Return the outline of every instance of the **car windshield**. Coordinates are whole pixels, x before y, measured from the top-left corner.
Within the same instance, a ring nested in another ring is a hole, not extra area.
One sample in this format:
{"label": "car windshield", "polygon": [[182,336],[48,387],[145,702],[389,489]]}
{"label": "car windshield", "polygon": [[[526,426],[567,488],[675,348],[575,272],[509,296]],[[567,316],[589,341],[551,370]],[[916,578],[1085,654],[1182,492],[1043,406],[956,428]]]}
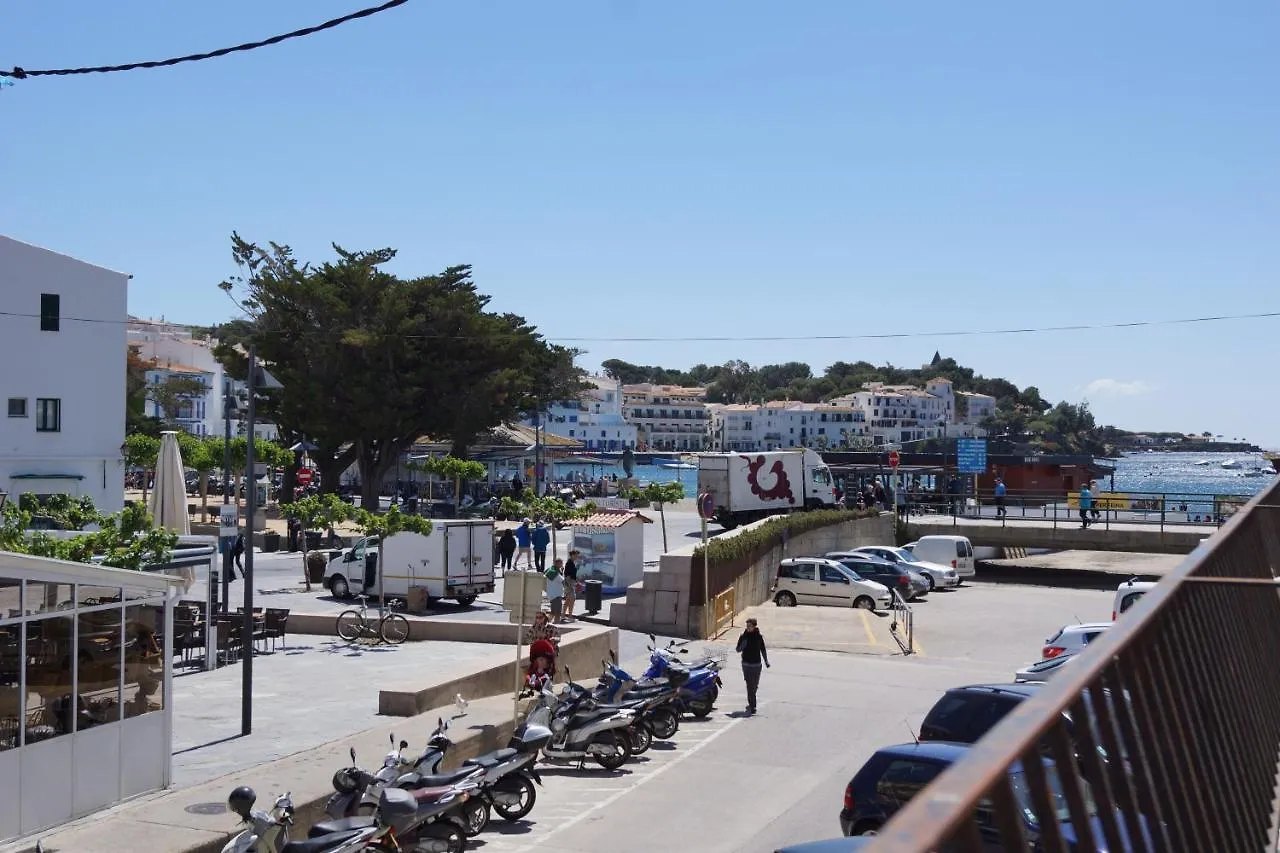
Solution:
{"label": "car windshield", "polygon": [[[1049,790],[1051,804],[1060,823],[1070,822],[1070,814],[1062,783],[1054,766],[1046,764],[1044,768]],[[1010,781],[1017,801],[1027,821],[1034,826],[1038,826],[1040,822],[1036,814],[1029,785],[1022,769],[1010,774]],[[1095,817],[1097,810],[1087,783],[1080,781],[1084,794],[1085,806],[1089,817]]]}

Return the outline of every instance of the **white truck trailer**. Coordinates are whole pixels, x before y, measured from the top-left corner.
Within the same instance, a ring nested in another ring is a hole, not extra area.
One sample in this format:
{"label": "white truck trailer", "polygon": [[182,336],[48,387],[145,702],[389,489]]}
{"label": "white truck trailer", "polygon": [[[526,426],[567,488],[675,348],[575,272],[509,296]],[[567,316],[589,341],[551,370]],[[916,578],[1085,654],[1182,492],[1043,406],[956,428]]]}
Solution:
{"label": "white truck trailer", "polygon": [[759,452],[706,453],[698,455],[698,492],[712,494],[715,520],[727,529],[768,516],[798,510],[833,508],[837,505],[834,484],[828,467],[817,453],[808,449]]}
{"label": "white truck trailer", "polygon": [[463,606],[471,605],[478,595],[495,591],[494,522],[487,520],[435,520],[430,535],[407,532],[396,533],[381,542],[375,537],[362,538],[329,561],[323,584],[339,599],[356,594],[394,598],[408,598],[411,587],[424,587],[429,600],[453,599]]}

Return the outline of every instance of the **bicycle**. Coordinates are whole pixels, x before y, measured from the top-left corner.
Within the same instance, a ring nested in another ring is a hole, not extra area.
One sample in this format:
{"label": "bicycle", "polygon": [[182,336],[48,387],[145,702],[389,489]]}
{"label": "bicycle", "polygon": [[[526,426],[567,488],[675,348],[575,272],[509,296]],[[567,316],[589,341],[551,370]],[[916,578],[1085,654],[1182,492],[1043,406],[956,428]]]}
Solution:
{"label": "bicycle", "polygon": [[407,618],[398,613],[390,612],[384,615],[373,624],[368,617],[367,596],[359,595],[360,608],[343,611],[336,619],[336,633],[341,639],[352,642],[362,638],[374,638],[391,645],[399,645],[407,639],[410,628]]}

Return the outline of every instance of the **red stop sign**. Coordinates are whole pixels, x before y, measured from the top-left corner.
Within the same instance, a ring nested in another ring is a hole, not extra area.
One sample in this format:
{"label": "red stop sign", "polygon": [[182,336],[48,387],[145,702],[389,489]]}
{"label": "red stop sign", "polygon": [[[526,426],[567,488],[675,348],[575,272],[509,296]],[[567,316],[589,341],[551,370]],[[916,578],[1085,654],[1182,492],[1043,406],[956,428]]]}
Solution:
{"label": "red stop sign", "polygon": [[888,463],[891,468],[895,468],[899,467],[900,459],[899,451],[893,450],[888,453]]}
{"label": "red stop sign", "polygon": [[304,486],[310,485],[312,481],[313,473],[311,469],[307,468],[299,468],[296,474],[296,481],[299,485]]}

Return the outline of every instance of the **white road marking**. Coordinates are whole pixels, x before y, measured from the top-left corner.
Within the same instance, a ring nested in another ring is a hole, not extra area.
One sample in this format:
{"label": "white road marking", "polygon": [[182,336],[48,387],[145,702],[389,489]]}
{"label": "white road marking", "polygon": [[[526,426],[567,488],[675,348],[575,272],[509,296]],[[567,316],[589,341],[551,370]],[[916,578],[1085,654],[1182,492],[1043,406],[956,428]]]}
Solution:
{"label": "white road marking", "polygon": [[[673,759],[648,773],[640,774],[633,771],[634,784],[622,789],[603,789],[592,786],[591,791],[612,790],[611,794],[603,800],[591,806],[578,810],[573,816],[562,822],[532,843],[516,848],[515,853],[526,853],[542,848],[552,837],[584,821],[600,810],[607,808],[622,797],[661,775],[668,770],[693,755],[702,748],[741,723],[747,717],[737,717],[700,740],[687,749],[680,749]],[[769,703],[761,702],[759,706],[763,707]],[[485,838],[488,844],[492,839]]]}

